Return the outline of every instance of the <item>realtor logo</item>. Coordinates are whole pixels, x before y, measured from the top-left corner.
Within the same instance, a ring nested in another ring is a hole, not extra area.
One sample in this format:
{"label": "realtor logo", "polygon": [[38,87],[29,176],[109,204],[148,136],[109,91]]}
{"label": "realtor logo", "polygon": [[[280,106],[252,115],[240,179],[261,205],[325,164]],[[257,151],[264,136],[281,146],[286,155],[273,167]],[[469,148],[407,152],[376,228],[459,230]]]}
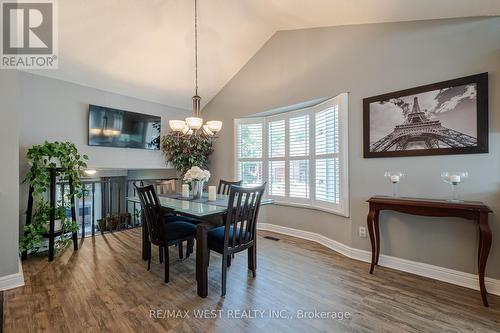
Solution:
{"label": "realtor logo", "polygon": [[2,27],[1,40],[2,51],[1,56],[1,68],[28,69],[56,69],[58,64],[57,51],[56,16],[55,3],[51,0],[26,1],[2,1],[1,6]]}

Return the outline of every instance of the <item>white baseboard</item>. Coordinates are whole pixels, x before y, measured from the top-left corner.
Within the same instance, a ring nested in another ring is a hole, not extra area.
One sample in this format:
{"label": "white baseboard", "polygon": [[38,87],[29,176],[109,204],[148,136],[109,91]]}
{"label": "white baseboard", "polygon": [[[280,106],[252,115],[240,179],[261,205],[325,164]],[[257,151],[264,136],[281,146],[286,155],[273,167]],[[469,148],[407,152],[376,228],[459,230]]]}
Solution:
{"label": "white baseboard", "polygon": [[[479,290],[478,278],[477,275],[432,265],[381,254],[379,260],[379,265],[390,268],[414,274],[476,290]],[[308,240],[316,242],[337,252],[347,257],[369,263],[371,262],[371,252],[350,247],[344,244],[316,233],[265,223],[257,223],[257,229],[270,231]],[[491,278],[485,278],[486,287],[489,294],[500,295],[500,280]]]}
{"label": "white baseboard", "polygon": [[21,261],[19,258],[19,269],[18,273],[11,274],[6,276],[0,277],[0,291],[3,291],[19,287],[24,286],[24,276]]}

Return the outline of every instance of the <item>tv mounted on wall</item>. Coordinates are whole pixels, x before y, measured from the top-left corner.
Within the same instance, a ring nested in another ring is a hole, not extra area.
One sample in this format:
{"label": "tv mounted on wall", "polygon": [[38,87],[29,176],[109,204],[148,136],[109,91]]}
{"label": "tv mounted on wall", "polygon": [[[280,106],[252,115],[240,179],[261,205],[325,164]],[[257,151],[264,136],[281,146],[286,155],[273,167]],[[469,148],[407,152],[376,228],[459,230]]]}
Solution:
{"label": "tv mounted on wall", "polygon": [[161,122],[161,117],[157,116],[143,114],[99,106],[93,105],[89,105],[89,125],[88,144],[91,146],[97,146],[159,150],[160,148]]}

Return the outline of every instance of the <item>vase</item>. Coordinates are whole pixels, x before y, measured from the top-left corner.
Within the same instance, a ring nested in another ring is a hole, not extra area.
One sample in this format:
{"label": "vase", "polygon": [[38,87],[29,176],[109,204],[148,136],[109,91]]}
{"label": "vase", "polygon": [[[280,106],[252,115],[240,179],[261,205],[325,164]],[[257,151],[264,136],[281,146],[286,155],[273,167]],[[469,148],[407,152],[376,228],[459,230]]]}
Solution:
{"label": "vase", "polygon": [[192,184],[192,191],[193,199],[201,199],[202,197],[204,184],[204,180],[193,180],[191,184]]}

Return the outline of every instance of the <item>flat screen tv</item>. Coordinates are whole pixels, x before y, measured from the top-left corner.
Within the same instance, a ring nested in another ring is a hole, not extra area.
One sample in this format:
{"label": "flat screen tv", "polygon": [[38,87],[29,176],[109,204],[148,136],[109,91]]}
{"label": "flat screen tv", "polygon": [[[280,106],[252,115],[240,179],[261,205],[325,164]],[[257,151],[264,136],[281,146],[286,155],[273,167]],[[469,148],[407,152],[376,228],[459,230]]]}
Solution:
{"label": "flat screen tv", "polygon": [[156,150],[160,150],[161,117],[137,113],[105,107],[93,105],[89,105],[89,127],[88,144],[91,146],[98,146],[145,149]]}

